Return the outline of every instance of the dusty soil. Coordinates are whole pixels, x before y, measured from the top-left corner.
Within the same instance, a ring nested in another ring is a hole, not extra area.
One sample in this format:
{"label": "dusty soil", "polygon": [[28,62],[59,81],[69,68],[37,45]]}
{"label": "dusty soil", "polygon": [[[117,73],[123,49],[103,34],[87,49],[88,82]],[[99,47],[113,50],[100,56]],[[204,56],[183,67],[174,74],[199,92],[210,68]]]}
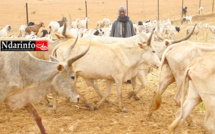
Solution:
{"label": "dusty soil", "polygon": [[[139,93],[141,100],[137,101],[132,98],[130,99],[127,98],[128,92],[132,90],[131,84],[123,84],[123,101],[124,105],[128,111],[128,113],[122,113],[119,109],[115,86],[113,86],[110,97],[109,96],[110,103],[104,103],[97,111],[91,111],[85,108],[82,101],[78,104],[72,103],[63,98],[59,98],[58,111],[55,115],[52,108],[48,107],[45,100],[41,100],[41,103],[35,105],[43,120],[44,126],[49,134],[64,133],[98,134],[105,133],[120,134],[118,133],[137,134],[163,134],[167,133],[167,129],[170,124],[174,120],[174,116],[178,108],[173,100],[176,89],[176,85],[174,84],[170,85],[167,90],[162,96],[163,98],[163,102],[161,107],[158,111],[154,113],[151,119],[147,118],[148,111],[152,100],[153,92],[156,88],[156,84],[158,83],[158,70],[154,70],[154,74],[149,74],[147,78],[147,87]],[[76,1],[78,0],[28,0],[18,0],[1,1],[0,16],[1,16],[0,29],[9,23],[12,27],[12,31],[8,34],[18,35],[18,30],[21,24],[26,24],[25,7],[25,3],[28,2],[29,11],[29,21],[34,21],[35,23],[44,22],[46,26],[45,29],[48,29],[48,23],[51,21],[61,20],[62,14],[67,17],[70,12],[73,20],[77,18],[83,19],[85,16],[85,9],[84,0]],[[38,128],[35,122],[25,109],[20,109],[12,112],[7,106],[3,104],[0,111],[0,126],[1,134],[6,134],[13,133],[15,134],[24,133],[36,134],[40,133]],[[88,0],[88,16],[90,19],[89,28],[95,28],[97,21],[107,17],[112,21],[116,20],[118,7],[125,4],[126,0],[101,0]],[[153,20],[156,19],[157,13],[157,1],[153,0],[151,1],[133,0],[129,2],[129,15],[133,22],[144,21],[149,18]],[[165,19],[169,18],[175,21],[175,25],[180,25],[179,21],[181,14],[181,2],[177,0],[167,0],[160,2],[160,19]],[[192,113],[193,120],[198,124],[198,127],[190,127],[185,123],[183,124],[181,133],[186,134],[206,134],[208,133],[204,126],[204,117],[205,113],[201,106],[197,106]],[[100,99],[96,93],[92,88],[87,87],[83,79],[78,79],[78,89],[88,100],[91,106],[95,105]],[[188,14],[195,15],[198,13],[198,0],[192,1],[185,0],[184,5],[188,6]],[[212,15],[198,16],[194,17],[194,23],[199,22],[208,23],[214,25],[215,15],[211,14]],[[213,42],[207,30],[203,30],[205,31],[199,35],[199,41],[204,41]],[[211,13],[212,5],[212,1],[204,1],[202,4],[207,14]],[[104,93],[105,83],[103,80],[99,80],[99,86]],[[185,26],[182,26],[182,31],[178,36],[178,38],[185,35]]]}

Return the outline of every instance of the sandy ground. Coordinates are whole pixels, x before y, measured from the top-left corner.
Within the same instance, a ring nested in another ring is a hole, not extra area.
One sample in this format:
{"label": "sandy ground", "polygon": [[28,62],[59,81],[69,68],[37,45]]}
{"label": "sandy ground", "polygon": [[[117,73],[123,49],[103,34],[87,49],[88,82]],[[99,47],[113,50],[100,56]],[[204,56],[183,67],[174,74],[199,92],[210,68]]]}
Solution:
{"label": "sandy ground", "polygon": [[[123,101],[124,105],[129,112],[127,114],[119,111],[118,102],[115,85],[113,86],[110,97],[109,96],[110,103],[104,103],[97,111],[92,111],[85,109],[82,101],[78,104],[72,103],[63,98],[59,98],[58,112],[55,114],[52,108],[48,107],[45,100],[41,100],[41,103],[35,105],[41,116],[45,127],[49,134],[64,133],[97,134],[120,134],[163,134],[167,133],[167,129],[170,124],[174,120],[174,116],[178,108],[173,100],[176,89],[176,85],[174,84],[170,85],[165,93],[162,95],[163,101],[161,108],[153,114],[152,118],[148,120],[147,115],[154,91],[158,82],[158,70],[154,70],[154,74],[149,74],[147,78],[147,87],[139,93],[141,100],[137,101],[132,98],[130,99],[127,98],[128,92],[132,90],[131,84],[123,84]],[[33,0],[29,1],[23,0],[9,0],[7,1],[1,1],[0,16],[1,17],[0,28],[2,28],[9,23],[12,27],[12,31],[8,34],[18,35],[18,30],[21,24],[26,24],[25,7],[25,3],[28,2],[29,10],[29,21],[34,21],[35,23],[44,22],[46,26],[45,29],[48,29],[48,23],[51,21],[61,20],[62,14],[67,17],[70,13],[74,21],[77,17],[83,19],[85,16],[85,9],[84,0],[76,1],[78,0]],[[0,134],[7,134],[11,133],[18,134],[36,134],[40,133],[38,128],[32,117],[23,109],[12,111],[6,106],[3,104],[0,111]],[[95,28],[97,21],[107,17],[112,21],[116,20],[118,7],[125,4],[126,0],[101,0],[88,0],[88,6],[89,28]],[[129,1],[129,15],[133,22],[144,21],[147,19],[156,19],[157,15],[157,0],[146,1],[138,0]],[[204,127],[204,119],[205,111],[198,105],[193,111],[191,115],[193,119],[198,125],[198,127],[190,127],[185,123],[183,124],[181,133],[186,134],[208,134],[207,130]],[[179,19],[181,15],[181,1],[177,0],[165,0],[160,3],[160,19],[164,19],[171,18],[173,21]],[[79,78],[78,81],[78,89],[87,99],[92,107],[100,99],[96,93],[92,88],[87,87],[83,79]],[[199,22],[208,23],[214,26],[215,15],[207,15],[205,16],[195,16],[193,24]],[[188,14],[195,15],[198,13],[198,0],[189,1],[185,0],[184,5],[188,6]],[[200,33],[198,41],[214,42],[214,39],[210,39],[212,35],[206,30]],[[205,1],[201,3],[205,9],[205,13],[211,13],[212,5],[212,1]],[[105,83],[103,80],[99,80],[99,86],[104,93]],[[182,26],[182,31],[178,34],[177,39],[185,35],[185,26]],[[174,21],[174,25],[180,26],[179,21]],[[193,36],[191,40],[196,40]]]}

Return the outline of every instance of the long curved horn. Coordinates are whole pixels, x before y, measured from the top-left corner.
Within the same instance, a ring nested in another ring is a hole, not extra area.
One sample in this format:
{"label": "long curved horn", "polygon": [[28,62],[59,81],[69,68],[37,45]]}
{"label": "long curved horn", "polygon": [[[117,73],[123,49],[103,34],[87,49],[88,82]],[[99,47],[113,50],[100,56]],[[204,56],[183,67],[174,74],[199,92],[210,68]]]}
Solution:
{"label": "long curved horn", "polygon": [[78,40],[78,34],[76,38],[76,39],[72,45],[70,45],[70,46],[66,51],[63,56],[64,59],[68,58],[69,54],[76,44]]}
{"label": "long curved horn", "polygon": [[147,46],[150,46],[151,44],[152,37],[155,29],[153,29],[150,36],[147,41]]}
{"label": "long curved horn", "polygon": [[62,34],[64,36],[66,36],[66,29],[67,25],[65,21],[64,23],[64,26]]}
{"label": "long curved horn", "polygon": [[89,50],[89,49],[91,45],[91,40],[88,47],[84,52],[83,52],[69,59],[67,62],[68,67],[70,67],[72,64],[74,62],[85,55]]}
{"label": "long curved horn", "polygon": [[181,39],[172,41],[171,43],[174,44],[174,43],[178,43],[185,40],[189,39],[193,33],[197,24],[195,24],[193,29],[192,32],[185,37]]}

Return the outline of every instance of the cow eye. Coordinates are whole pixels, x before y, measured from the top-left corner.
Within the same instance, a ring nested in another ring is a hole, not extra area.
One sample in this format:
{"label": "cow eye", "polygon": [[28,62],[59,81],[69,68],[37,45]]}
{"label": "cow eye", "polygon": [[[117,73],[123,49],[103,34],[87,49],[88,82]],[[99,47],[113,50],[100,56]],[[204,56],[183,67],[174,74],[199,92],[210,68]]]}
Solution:
{"label": "cow eye", "polygon": [[154,53],[155,53],[155,51],[151,51]]}
{"label": "cow eye", "polygon": [[71,76],[71,80],[72,78],[74,81],[75,77],[76,76]]}

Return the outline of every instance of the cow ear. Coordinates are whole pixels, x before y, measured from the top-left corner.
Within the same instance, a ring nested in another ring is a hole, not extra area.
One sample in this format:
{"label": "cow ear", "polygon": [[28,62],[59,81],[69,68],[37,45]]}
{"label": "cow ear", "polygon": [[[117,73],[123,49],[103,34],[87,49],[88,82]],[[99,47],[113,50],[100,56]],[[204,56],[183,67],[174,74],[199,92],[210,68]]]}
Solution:
{"label": "cow ear", "polygon": [[64,66],[60,64],[57,66],[57,70],[59,71],[63,71],[64,70]]}
{"label": "cow ear", "polygon": [[56,58],[50,55],[50,60],[53,62],[59,62]]}
{"label": "cow ear", "polygon": [[165,40],[165,45],[168,46],[172,43],[171,42],[167,40]]}
{"label": "cow ear", "polygon": [[146,42],[142,42],[144,43],[138,43],[139,47],[143,49],[146,47]]}

